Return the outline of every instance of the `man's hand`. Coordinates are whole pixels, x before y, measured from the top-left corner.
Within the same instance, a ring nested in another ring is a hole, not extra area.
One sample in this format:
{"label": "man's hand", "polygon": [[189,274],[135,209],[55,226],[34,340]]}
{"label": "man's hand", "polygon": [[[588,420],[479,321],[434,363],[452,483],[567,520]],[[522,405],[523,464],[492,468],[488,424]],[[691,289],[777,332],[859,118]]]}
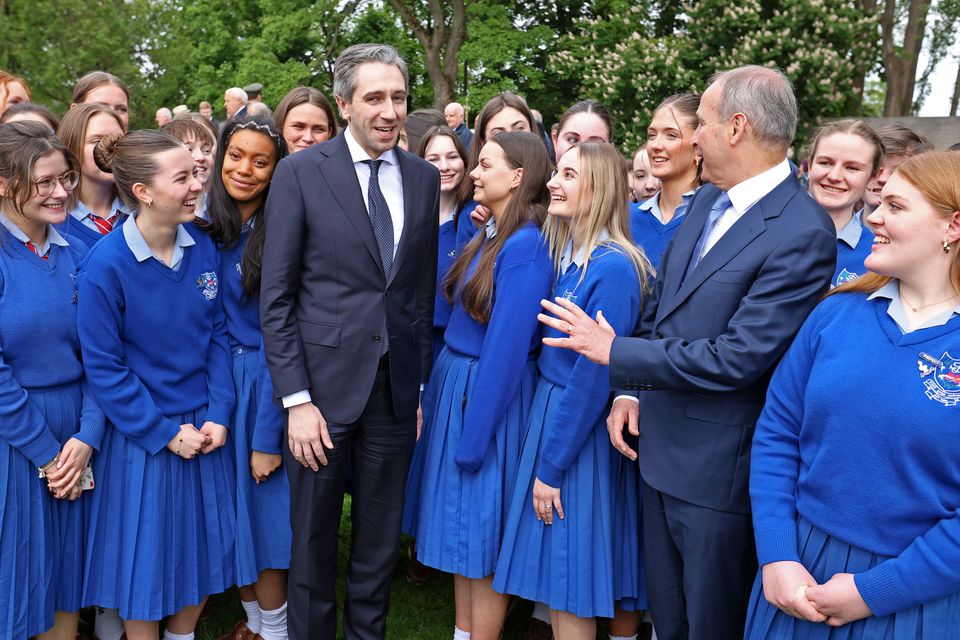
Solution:
{"label": "man's hand", "polygon": [[597,364],[608,365],[612,344],[616,335],[613,329],[603,317],[602,311],[598,311],[596,321],[592,319],[572,301],[558,297],[555,304],[546,300],[541,301],[542,308],[554,315],[538,314],[539,321],[569,336],[568,338],[542,338],[545,345],[574,350]]}
{"label": "man's hand", "polygon": [[334,446],[328,432],[326,422],[318,408],[311,402],[306,402],[288,409],[288,444],[294,458],[304,466],[310,468],[315,472],[319,471],[319,465],[326,465],[328,461],[323,448],[332,450]]}
{"label": "man's hand", "polygon": [[870,609],[863,599],[856,585],[853,574],[845,573],[837,573],[825,584],[810,588],[806,593],[806,597],[817,610],[826,616],[826,623],[831,626],[840,626],[873,615]]}
{"label": "man's hand", "polygon": [[639,417],[639,402],[629,398],[618,398],[614,402],[607,420],[607,427],[611,445],[630,460],[637,460],[638,455],[636,451],[630,448],[625,441],[623,434],[624,426],[628,428],[630,434],[638,437],[639,433],[638,421]]}
{"label": "man's hand", "polygon": [[809,594],[818,584],[803,565],[798,562],[788,561],[781,561],[767,564],[762,567],[762,579],[764,595],[767,601],[775,607],[794,617],[815,622],[822,622],[826,620],[827,616],[820,612],[808,599]]}

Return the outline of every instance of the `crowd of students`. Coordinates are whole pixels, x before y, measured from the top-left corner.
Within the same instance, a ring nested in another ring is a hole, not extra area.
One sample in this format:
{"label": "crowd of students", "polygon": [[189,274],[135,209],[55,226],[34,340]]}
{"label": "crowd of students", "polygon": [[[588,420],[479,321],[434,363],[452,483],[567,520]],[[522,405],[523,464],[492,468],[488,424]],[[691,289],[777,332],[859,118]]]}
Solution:
{"label": "crowd of students", "polygon": [[[98,70],[79,79],[63,118],[31,102],[27,81],[0,71],[0,549],[0,638],[75,638],[80,608],[99,606],[98,632],[103,640],[154,638],[192,639],[206,599],[237,584],[245,614],[229,638],[286,639],[287,573],[291,563],[290,490],[283,458],[286,413],[276,401],[264,353],[258,302],[266,232],[265,205],[279,161],[339,135],[331,102],[314,88],[297,87],[267,116],[228,119],[220,131],[201,115],[176,118],[157,130],[128,131],[129,93],[120,79]],[[569,301],[621,337],[633,335],[656,300],[658,272],[705,179],[695,133],[705,123],[699,95],[682,93],[662,101],[650,120],[646,142],[628,165],[614,146],[612,116],[600,102],[582,100],[565,111],[551,137],[552,158],[525,99],[503,92],[479,110],[469,149],[437,112],[411,113],[399,140],[439,172],[438,253],[433,329],[434,365],[421,400],[423,420],[406,485],[402,523],[423,565],[454,575],[455,640],[498,638],[511,595],[546,605],[555,638],[593,638],[598,617],[611,618],[610,638],[635,638],[652,589],[667,588],[645,569],[641,469],[636,463],[635,440],[606,425],[614,392],[608,367],[554,344],[572,332],[537,320],[544,299]],[[936,152],[923,137],[897,124],[876,130],[859,120],[839,120],[821,126],[807,148],[809,195],[834,223],[837,250],[829,294],[812,312],[774,373],[753,440],[750,487],[759,571],[744,631],[749,638],[948,638],[960,627],[960,454],[951,430],[960,424],[960,152]]]}

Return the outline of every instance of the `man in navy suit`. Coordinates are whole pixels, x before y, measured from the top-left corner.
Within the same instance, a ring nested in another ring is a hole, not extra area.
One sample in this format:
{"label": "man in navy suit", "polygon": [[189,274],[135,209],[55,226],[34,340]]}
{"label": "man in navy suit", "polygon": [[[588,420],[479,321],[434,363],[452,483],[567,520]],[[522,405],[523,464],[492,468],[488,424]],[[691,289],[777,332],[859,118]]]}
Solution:
{"label": "man in navy suit", "polygon": [[291,639],[336,639],[335,587],[339,523],[349,468],[351,473],[352,535],[344,619],[345,638],[371,640],[385,637],[390,582],[397,556],[405,481],[417,434],[420,385],[427,380],[432,359],[432,326],[436,263],[440,175],[433,166],[395,146],[406,115],[407,68],[394,47],[366,43],[343,50],[334,67],[334,95],[347,127],[334,139],[285,158],[276,166],[267,203],[261,298],[261,319],[267,360],[276,394],[289,413],[284,461],[291,487],[292,555],[289,577],[288,626]]}
{"label": "man in navy suit", "polygon": [[[685,220],[662,259],[661,268],[635,337],[616,337],[605,322],[595,322],[569,301],[543,305],[558,317],[541,318],[571,337],[544,342],[578,350],[600,364],[609,364],[612,387],[638,393],[616,399],[608,421],[612,445],[639,463],[643,482],[643,529],[651,613],[660,640],[741,639],[751,585],[757,570],[748,489],[750,451],[754,427],[764,401],[769,376],[805,318],[829,286],[836,253],[835,234],[825,213],[798,185],[785,156],[795,134],[797,107],[789,80],[778,71],[752,66],[718,74],[702,97],[694,142],[703,158],[704,185],[692,200]],[[623,427],[640,436],[637,453],[624,444]]]}

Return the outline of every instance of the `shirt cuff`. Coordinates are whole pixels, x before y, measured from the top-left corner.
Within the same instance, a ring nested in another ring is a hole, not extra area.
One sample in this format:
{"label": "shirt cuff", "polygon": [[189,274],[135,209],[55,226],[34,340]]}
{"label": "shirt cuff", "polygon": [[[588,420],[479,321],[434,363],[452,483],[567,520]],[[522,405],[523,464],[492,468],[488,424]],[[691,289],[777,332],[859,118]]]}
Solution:
{"label": "shirt cuff", "polygon": [[284,409],[286,409],[302,404],[311,402],[312,400],[309,390],[305,389],[282,397],[282,404]]}
{"label": "shirt cuff", "polygon": [[614,402],[622,398],[632,400],[638,404],[640,402],[638,397],[632,395],[628,395],[624,394],[625,395],[619,395],[615,397]]}

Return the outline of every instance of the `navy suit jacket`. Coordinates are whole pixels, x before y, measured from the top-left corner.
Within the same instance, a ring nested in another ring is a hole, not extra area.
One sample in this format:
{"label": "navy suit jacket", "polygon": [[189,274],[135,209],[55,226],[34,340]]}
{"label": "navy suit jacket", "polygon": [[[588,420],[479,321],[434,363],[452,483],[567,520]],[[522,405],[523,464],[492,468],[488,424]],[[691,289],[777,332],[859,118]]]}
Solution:
{"label": "navy suit jacket", "polygon": [[827,289],[836,264],[836,240],[834,224],[791,175],[745,213],[707,253],[685,283],[683,279],[712,204],[721,192],[710,184],[700,189],[690,204],[686,217],[663,257],[659,273],[635,337],[616,337],[609,356],[612,387],[641,392],[639,463],[643,480],[659,491],[700,506],[737,513],[749,513],[749,461],[754,428],[763,404],[770,374],[805,319]]}
{"label": "navy suit jacket", "polygon": [[435,167],[413,155],[396,148],[403,188],[404,224],[390,278],[384,276],[376,241],[349,150],[342,135],[282,159],[274,173],[265,210],[266,236],[263,259],[260,310],[267,362],[278,399],[306,388],[326,420],[344,424],[357,421],[367,403],[378,366],[379,340],[385,314],[387,321],[392,399],[397,418],[403,419],[417,412],[420,384],[428,379],[432,356],[432,332],[439,210],[439,173]]}

